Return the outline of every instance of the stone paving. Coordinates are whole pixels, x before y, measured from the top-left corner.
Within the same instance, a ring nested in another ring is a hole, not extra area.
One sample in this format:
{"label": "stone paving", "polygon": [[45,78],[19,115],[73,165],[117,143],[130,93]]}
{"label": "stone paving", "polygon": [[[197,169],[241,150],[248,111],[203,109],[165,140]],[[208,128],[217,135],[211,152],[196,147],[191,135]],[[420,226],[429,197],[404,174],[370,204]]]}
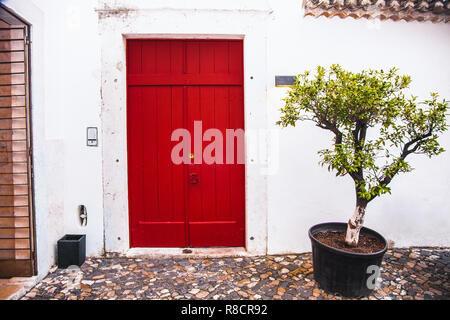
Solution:
{"label": "stone paving", "polygon": [[[340,300],[346,298],[326,293],[318,287],[314,280],[310,253],[298,255],[247,257],[207,258],[188,257],[184,258],[131,258],[115,256],[88,259],[80,270],[71,271],[53,268],[48,276],[25,295],[22,299],[67,299],[71,300],[114,299],[244,299],[252,300],[257,299],[317,300],[326,299]],[[383,261],[380,287],[370,296],[362,299],[411,299],[450,299],[450,249],[433,249],[413,248],[388,250]]]}

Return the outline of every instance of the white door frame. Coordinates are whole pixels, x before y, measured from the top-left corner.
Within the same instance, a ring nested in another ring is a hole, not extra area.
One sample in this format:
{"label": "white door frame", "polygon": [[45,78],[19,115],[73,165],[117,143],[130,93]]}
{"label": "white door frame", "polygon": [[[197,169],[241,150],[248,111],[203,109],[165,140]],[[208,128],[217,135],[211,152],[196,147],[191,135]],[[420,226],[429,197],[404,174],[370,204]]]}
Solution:
{"label": "white door frame", "polygon": [[[175,10],[158,9],[146,10],[134,9],[126,14],[108,9],[103,12],[99,9],[99,24],[101,43],[102,141],[105,251],[126,253],[130,249],[129,228],[127,172],[126,115],[126,39],[131,38],[213,39],[244,39],[244,107],[246,132],[267,131],[266,72],[266,18],[270,14],[270,10],[212,10],[202,9],[194,11],[185,9]],[[267,178],[262,167],[266,164],[267,144],[266,139],[256,135],[258,140],[250,139],[247,133],[246,144],[246,225],[246,254],[257,255],[267,253]],[[159,253],[173,254],[177,252],[170,248],[160,248]]]}

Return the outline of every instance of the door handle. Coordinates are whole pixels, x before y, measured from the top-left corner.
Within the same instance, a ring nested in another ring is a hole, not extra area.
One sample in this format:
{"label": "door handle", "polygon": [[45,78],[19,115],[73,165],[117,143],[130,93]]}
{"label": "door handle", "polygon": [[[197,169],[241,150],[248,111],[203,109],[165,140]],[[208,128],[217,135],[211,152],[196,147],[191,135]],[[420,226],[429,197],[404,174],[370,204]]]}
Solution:
{"label": "door handle", "polygon": [[193,173],[189,174],[189,183],[192,184],[198,184],[199,182],[198,174],[196,173]]}

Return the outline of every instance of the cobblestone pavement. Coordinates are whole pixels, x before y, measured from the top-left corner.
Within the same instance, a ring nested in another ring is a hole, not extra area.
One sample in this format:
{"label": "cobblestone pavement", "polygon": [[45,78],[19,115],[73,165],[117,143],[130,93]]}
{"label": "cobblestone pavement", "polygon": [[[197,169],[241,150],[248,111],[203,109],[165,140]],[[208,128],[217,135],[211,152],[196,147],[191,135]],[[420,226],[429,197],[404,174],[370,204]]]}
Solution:
{"label": "cobblestone pavement", "polygon": [[[313,278],[311,253],[299,255],[271,256],[260,257],[198,258],[130,258],[117,256],[88,259],[78,272],[53,268],[50,274],[21,299],[193,299],[308,299],[312,300],[327,299],[345,299],[341,297],[326,293],[318,287]],[[381,285],[371,296],[362,299],[450,299],[450,250],[414,249],[389,249],[383,260]]]}

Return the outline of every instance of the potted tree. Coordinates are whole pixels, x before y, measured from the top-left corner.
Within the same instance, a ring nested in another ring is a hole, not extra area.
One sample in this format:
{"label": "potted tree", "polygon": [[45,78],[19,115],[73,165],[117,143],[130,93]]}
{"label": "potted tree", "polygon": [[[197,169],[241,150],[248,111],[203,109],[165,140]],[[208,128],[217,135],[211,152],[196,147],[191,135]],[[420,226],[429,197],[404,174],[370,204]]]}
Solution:
{"label": "potted tree", "polygon": [[448,107],[448,100],[438,101],[437,93],[432,93],[430,99],[418,103],[416,97],[406,98],[404,91],[409,88],[411,80],[409,76],[399,75],[396,67],[386,72],[382,70],[368,70],[356,73],[344,70],[338,65],[332,65],[329,69],[319,66],[315,75],[306,72],[297,76],[295,83],[287,93],[284,106],[281,110],[281,117],[277,124],[283,126],[295,126],[296,122],[308,120],[314,122],[316,126],[332,133],[334,140],[331,148],[319,151],[321,165],[336,173],[336,176],[349,176],[354,180],[356,202],[354,214],[346,223],[325,223],[314,226],[308,231],[312,244],[314,276],[320,287],[329,292],[336,292],[349,297],[365,296],[374,289],[368,283],[371,267],[379,268],[387,246],[386,240],[378,233],[362,226],[367,205],[380,195],[391,192],[390,184],[393,178],[400,173],[409,172],[413,169],[407,161],[412,154],[424,154],[431,158],[443,152],[443,148],[439,145],[438,136],[447,129],[446,119]]}

